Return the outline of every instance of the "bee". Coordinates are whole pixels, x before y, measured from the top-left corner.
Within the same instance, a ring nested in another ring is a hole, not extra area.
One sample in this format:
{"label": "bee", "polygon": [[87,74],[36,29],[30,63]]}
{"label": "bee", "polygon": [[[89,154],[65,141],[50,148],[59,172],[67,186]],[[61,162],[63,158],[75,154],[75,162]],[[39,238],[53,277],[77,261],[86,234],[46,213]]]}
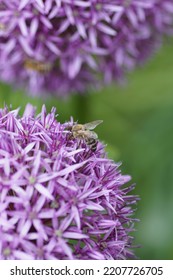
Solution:
{"label": "bee", "polygon": [[84,124],[77,124],[73,125],[70,129],[71,133],[71,138],[77,139],[84,140],[89,147],[90,145],[91,150],[94,152],[95,152],[97,147],[97,143],[98,135],[93,131],[92,130],[96,128],[99,124],[103,122],[102,120],[97,120],[92,122]]}
{"label": "bee", "polygon": [[49,63],[38,61],[30,59],[26,59],[28,60],[25,60],[24,64],[25,68],[31,70],[41,73],[44,73],[42,74],[50,72],[51,68],[52,70],[52,65]]}
{"label": "bee", "polygon": [[0,22],[0,30],[4,31],[5,29],[5,25],[4,24]]}

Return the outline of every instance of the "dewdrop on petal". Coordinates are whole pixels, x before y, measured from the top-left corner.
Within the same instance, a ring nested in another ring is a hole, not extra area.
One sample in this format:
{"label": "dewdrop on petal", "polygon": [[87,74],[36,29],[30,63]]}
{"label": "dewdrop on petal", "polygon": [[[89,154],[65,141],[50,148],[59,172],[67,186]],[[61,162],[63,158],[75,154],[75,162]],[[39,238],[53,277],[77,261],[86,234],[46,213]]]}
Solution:
{"label": "dewdrop on petal", "polygon": [[99,140],[95,151],[84,141],[80,139],[67,137],[71,132],[66,128],[74,124],[73,120],[62,124],[56,119],[54,107],[48,114],[44,105],[40,114],[35,117],[35,108],[28,104],[22,116],[19,115],[19,109],[10,110],[6,107],[0,110],[0,260],[21,260],[25,259],[40,260],[94,259],[129,259],[134,258],[133,247],[133,239],[130,234],[134,229],[135,222],[133,206],[137,202],[138,197],[128,193],[135,187],[127,185],[131,178],[126,175],[122,175],[118,164],[107,158],[103,145]]}

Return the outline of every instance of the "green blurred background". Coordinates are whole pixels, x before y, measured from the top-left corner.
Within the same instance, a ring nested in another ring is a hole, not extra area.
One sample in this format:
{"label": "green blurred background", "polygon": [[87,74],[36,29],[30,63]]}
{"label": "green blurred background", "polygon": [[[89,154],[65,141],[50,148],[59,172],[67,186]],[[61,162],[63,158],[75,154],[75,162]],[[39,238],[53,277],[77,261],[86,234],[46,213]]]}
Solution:
{"label": "green blurred background", "polygon": [[76,95],[65,101],[61,101],[51,98],[44,100],[40,98],[34,99],[25,95],[22,91],[15,91],[9,86],[0,84],[0,106],[12,104],[13,108],[20,106],[22,111],[25,105],[29,102],[37,106],[39,112],[43,103],[45,103],[49,111],[52,106],[57,106],[60,121],[69,120],[70,116],[74,116],[74,119],[80,122],[87,122],[98,119],[104,120],[104,122],[97,130],[100,139],[107,144],[107,149],[109,157],[117,161],[122,161],[121,172],[132,175],[132,182],[136,182],[136,188],[135,193],[140,195],[141,199],[138,204],[138,209],[135,215],[142,221],[136,225],[137,230],[135,233],[135,243],[141,244],[141,248],[135,250],[137,255],[140,259],[173,259],[173,41],[169,41],[164,46],[144,67],[136,69],[136,71],[129,75],[127,85],[123,87],[112,86],[104,89],[97,93],[91,93],[84,98],[79,97]]}

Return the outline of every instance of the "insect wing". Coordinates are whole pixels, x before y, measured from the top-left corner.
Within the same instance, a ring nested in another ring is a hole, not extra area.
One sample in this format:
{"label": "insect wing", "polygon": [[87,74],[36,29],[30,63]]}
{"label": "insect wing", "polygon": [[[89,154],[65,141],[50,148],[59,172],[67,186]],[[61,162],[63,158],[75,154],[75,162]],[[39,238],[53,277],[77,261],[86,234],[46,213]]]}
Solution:
{"label": "insect wing", "polygon": [[101,120],[97,120],[89,123],[84,124],[84,128],[88,130],[92,130],[96,128],[96,127],[104,121]]}
{"label": "insect wing", "polygon": [[87,136],[88,138],[93,139],[98,139],[98,135],[93,131],[88,131]]}

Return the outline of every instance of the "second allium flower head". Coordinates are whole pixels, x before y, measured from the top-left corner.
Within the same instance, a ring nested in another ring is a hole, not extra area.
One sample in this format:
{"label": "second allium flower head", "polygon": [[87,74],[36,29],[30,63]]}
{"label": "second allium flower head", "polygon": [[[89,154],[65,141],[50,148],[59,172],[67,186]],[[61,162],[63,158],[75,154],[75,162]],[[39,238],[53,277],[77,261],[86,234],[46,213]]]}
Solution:
{"label": "second allium flower head", "polygon": [[19,0],[8,1],[6,0],[0,0],[0,78],[1,80],[26,86],[32,94],[47,92],[63,96],[68,94],[73,91],[78,92],[84,92],[92,85],[97,86],[122,78],[125,72],[134,68],[136,64],[145,60],[158,45],[163,34],[172,32],[173,18],[173,5],[172,0],[88,0]]}
{"label": "second allium flower head", "polygon": [[102,144],[98,140],[97,149],[93,152],[86,142],[72,137],[69,127],[73,125],[72,119],[69,123],[60,124],[55,117],[55,109],[52,109],[51,113],[47,114],[44,105],[40,114],[35,116],[33,107],[28,105],[22,117],[18,116],[18,110],[0,109],[0,219],[0,259],[110,259],[128,259],[134,256],[131,250],[132,244],[132,238],[130,234],[133,229],[134,222],[132,205],[136,203],[138,197],[128,194],[134,186],[127,187],[126,184],[131,177],[122,175],[119,169],[119,165],[107,158]]}

